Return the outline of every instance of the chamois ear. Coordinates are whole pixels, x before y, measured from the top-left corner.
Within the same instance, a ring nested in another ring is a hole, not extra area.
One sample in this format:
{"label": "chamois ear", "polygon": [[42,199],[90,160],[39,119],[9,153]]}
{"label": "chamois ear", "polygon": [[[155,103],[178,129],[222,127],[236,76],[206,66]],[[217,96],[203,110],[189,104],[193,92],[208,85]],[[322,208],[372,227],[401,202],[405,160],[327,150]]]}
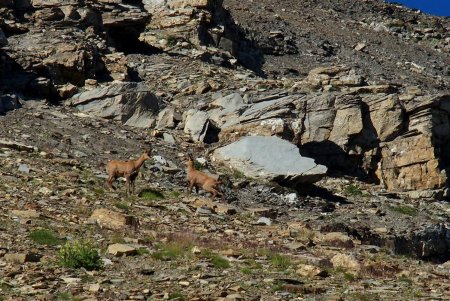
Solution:
{"label": "chamois ear", "polygon": [[189,159],[189,160],[194,161],[194,159],[191,153],[188,152],[187,155]]}

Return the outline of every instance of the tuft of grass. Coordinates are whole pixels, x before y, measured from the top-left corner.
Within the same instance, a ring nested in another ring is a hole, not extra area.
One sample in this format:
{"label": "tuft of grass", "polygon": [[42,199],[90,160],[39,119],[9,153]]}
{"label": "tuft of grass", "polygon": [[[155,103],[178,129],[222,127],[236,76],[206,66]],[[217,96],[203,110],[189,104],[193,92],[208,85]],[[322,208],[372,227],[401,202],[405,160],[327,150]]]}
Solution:
{"label": "tuft of grass", "polygon": [[159,191],[154,189],[144,189],[139,193],[139,197],[140,197],[147,200],[157,200],[164,199],[164,195]]}
{"label": "tuft of grass", "polygon": [[61,247],[58,253],[60,265],[65,267],[72,268],[80,268],[82,267],[88,270],[94,270],[102,268],[102,262],[97,249],[92,242],[85,240],[77,240],[75,241],[68,242],[63,246]]}
{"label": "tuft of grass", "polygon": [[233,170],[233,177],[239,179],[245,179],[246,177],[244,173],[238,170],[234,169]]}
{"label": "tuft of grass", "polygon": [[54,233],[50,230],[46,229],[39,229],[31,232],[29,236],[32,241],[38,244],[43,245],[53,246],[58,245],[64,242],[64,240],[60,238]]}
{"label": "tuft of grass", "polygon": [[348,299],[345,300],[356,301],[373,301],[380,300],[380,296],[376,295],[378,294],[370,293],[360,292],[356,292],[352,294],[348,296],[347,295]]}
{"label": "tuft of grass", "polygon": [[272,287],[272,291],[274,292],[278,292],[286,290],[284,288],[284,285],[282,284],[274,284]]}
{"label": "tuft of grass", "polygon": [[186,300],[184,296],[183,297],[182,293],[178,292],[173,292],[175,293],[170,293],[169,296],[169,300]]}
{"label": "tuft of grass", "polygon": [[138,248],[136,251],[137,255],[141,256],[147,254],[149,254],[150,253],[148,249],[146,248]]}
{"label": "tuft of grass", "polygon": [[397,206],[391,206],[390,205],[389,210],[400,213],[401,214],[412,216],[416,216],[418,214],[418,210],[413,207],[405,205],[401,205]]}
{"label": "tuft of grass", "polygon": [[241,272],[245,274],[253,274],[255,270],[258,270],[262,269],[262,264],[261,264],[257,262],[253,259],[248,259],[244,261],[245,267],[241,269]]}
{"label": "tuft of grass", "polygon": [[174,198],[179,198],[182,193],[178,191],[174,190],[175,191],[171,191],[168,195],[169,197]]}
{"label": "tuft of grass", "polygon": [[122,210],[127,213],[129,212],[129,206],[126,204],[122,202],[116,202],[115,205],[115,207],[121,210]]}
{"label": "tuft of grass", "polygon": [[152,258],[157,259],[155,260],[169,261],[181,256],[189,249],[187,246],[175,242],[171,242],[171,243],[156,245],[159,250],[151,254]]}
{"label": "tuft of grass", "polygon": [[230,264],[228,260],[216,254],[214,254],[210,257],[211,261],[211,262],[215,268],[220,269],[226,269],[230,267]]}
{"label": "tuft of grass", "polygon": [[350,282],[354,281],[356,278],[356,276],[354,274],[346,272],[344,272],[343,277],[344,275],[344,279]]}
{"label": "tuft of grass", "polygon": [[284,270],[285,270],[291,266],[291,261],[289,257],[279,254],[270,254],[269,257],[269,261],[271,265],[281,271]]}
{"label": "tuft of grass", "polygon": [[168,37],[167,35],[167,41],[169,46],[175,46],[177,44],[178,40],[176,36],[169,35]]}
{"label": "tuft of grass", "polygon": [[345,187],[343,191],[346,196],[351,196],[355,197],[358,196],[362,196],[363,194],[359,187],[354,184],[350,184],[346,186]]}
{"label": "tuft of grass", "polygon": [[69,292],[58,292],[55,296],[55,300],[60,301],[79,301],[83,299],[76,297],[75,297]]}
{"label": "tuft of grass", "polygon": [[94,193],[98,195],[102,195],[105,194],[105,190],[102,188],[97,187],[93,188]]}
{"label": "tuft of grass", "polygon": [[412,285],[414,283],[412,279],[404,275],[400,275],[402,276],[398,277],[398,281],[400,281],[409,284],[407,285]]}
{"label": "tuft of grass", "polygon": [[228,260],[219,255],[215,253],[210,250],[205,250],[201,253],[201,257],[209,259],[211,263],[215,268],[220,269],[226,269],[230,267],[230,264]]}

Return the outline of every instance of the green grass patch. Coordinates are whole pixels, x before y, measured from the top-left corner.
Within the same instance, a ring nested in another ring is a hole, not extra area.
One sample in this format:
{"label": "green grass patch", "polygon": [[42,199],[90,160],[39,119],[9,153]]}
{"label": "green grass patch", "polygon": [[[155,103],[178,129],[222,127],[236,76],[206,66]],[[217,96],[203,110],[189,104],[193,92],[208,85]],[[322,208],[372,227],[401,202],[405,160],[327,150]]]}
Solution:
{"label": "green grass patch", "polygon": [[358,196],[362,196],[363,194],[359,187],[357,185],[353,184],[348,184],[350,185],[345,186],[343,191],[346,196],[351,196],[355,197]]}
{"label": "green grass patch", "polygon": [[349,281],[350,282],[354,281],[356,278],[356,276],[355,275],[351,273],[345,272],[343,275],[345,280]]}
{"label": "green grass patch", "polygon": [[105,190],[102,188],[97,187],[93,188],[94,193],[98,195],[101,195],[105,193]]}
{"label": "green grass patch", "polygon": [[218,255],[214,254],[210,257],[211,261],[211,262],[215,268],[220,269],[226,269],[230,267],[230,264],[228,260]]}
{"label": "green grass patch", "polygon": [[175,259],[183,255],[189,248],[189,247],[179,243],[173,242],[169,243],[156,245],[159,250],[151,254],[151,257],[157,260],[168,261]]}
{"label": "green grass patch", "polygon": [[258,262],[257,262],[253,259],[246,259],[244,262],[245,267],[240,270],[245,274],[252,274],[255,270],[259,270],[262,269],[262,264]]}
{"label": "green grass patch", "polygon": [[136,251],[137,255],[141,256],[147,254],[149,254],[150,253],[148,249],[146,248],[138,248]]}
{"label": "green grass patch", "polygon": [[378,295],[374,293],[356,292],[357,293],[353,293],[345,298],[345,300],[354,301],[375,301],[382,300],[379,295]]}
{"label": "green grass patch", "polygon": [[407,285],[411,285],[413,284],[413,280],[410,278],[404,275],[400,275],[402,276],[398,277],[398,280],[402,282],[409,284]]}
{"label": "green grass patch", "polygon": [[398,213],[411,216],[415,216],[418,214],[418,210],[413,207],[405,205],[400,205],[398,206],[390,206],[389,209],[390,210],[394,212],[398,212]]}
{"label": "green grass patch", "polygon": [[175,46],[177,44],[178,40],[176,36],[169,35],[167,38],[167,44],[170,46]]}
{"label": "green grass patch", "polygon": [[159,191],[154,189],[144,189],[139,193],[139,197],[140,197],[147,200],[157,200],[164,199],[164,195]]}
{"label": "green grass patch", "polygon": [[293,264],[292,263],[289,257],[279,254],[271,254],[270,253],[269,258],[270,265],[276,268],[281,271],[284,270],[285,270],[291,266]]}
{"label": "green grass patch", "polygon": [[80,301],[83,299],[76,297],[75,297],[69,292],[58,292],[55,296],[55,300],[60,301]]}
{"label": "green grass patch", "polygon": [[238,170],[234,169],[233,170],[233,177],[239,179],[245,179],[246,177],[244,173]]}
{"label": "green grass patch", "polygon": [[32,241],[38,244],[43,245],[53,246],[58,245],[64,242],[64,240],[58,237],[58,235],[47,229],[39,229],[31,232],[29,236]]}
{"label": "green grass patch", "polygon": [[115,207],[119,209],[124,211],[124,212],[128,213],[129,209],[129,206],[126,204],[122,202],[116,202],[115,205]]}
{"label": "green grass patch", "polygon": [[92,242],[85,240],[77,240],[75,241],[68,242],[63,246],[62,246],[58,253],[60,265],[65,267],[72,268],[80,268],[82,267],[88,270],[93,270],[102,268],[102,262],[97,249]]}
{"label": "green grass patch", "polygon": [[274,292],[278,292],[286,290],[284,288],[284,285],[282,284],[274,284],[272,287],[272,291]]}
{"label": "green grass patch", "polygon": [[183,297],[182,293],[178,292],[173,292],[175,293],[170,293],[169,296],[169,300],[186,300],[184,296]]}
{"label": "green grass patch", "polygon": [[182,193],[178,191],[175,190],[170,192],[169,191],[168,196],[171,198],[178,198],[180,197]]}
{"label": "green grass patch", "polygon": [[201,257],[209,259],[211,263],[215,268],[220,269],[226,269],[230,267],[230,264],[228,260],[219,255],[215,253],[210,250],[205,250],[201,253]]}

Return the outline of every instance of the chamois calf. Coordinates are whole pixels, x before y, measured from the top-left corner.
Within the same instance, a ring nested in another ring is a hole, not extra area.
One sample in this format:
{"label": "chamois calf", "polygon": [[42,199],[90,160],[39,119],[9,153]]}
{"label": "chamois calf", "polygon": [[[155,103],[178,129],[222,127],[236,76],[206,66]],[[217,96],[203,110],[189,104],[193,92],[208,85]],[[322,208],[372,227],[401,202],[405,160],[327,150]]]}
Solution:
{"label": "chamois calf", "polygon": [[198,194],[199,188],[201,188],[207,192],[210,192],[213,200],[217,196],[221,197],[222,201],[224,201],[224,195],[216,189],[217,185],[221,183],[220,180],[216,180],[216,179],[210,176],[205,173],[195,169],[194,161],[191,155],[189,155],[189,159],[186,163],[187,167],[186,172],[187,170],[187,179],[189,186],[188,193],[188,197],[192,192],[193,187],[195,187]]}
{"label": "chamois calf", "polygon": [[140,168],[146,160],[150,159],[150,150],[145,150],[143,154],[136,160],[122,161],[113,160],[108,162],[106,166],[106,170],[108,174],[108,178],[105,185],[111,189],[115,189],[112,184],[113,181],[119,177],[125,177],[127,184],[127,194],[134,194],[134,183],[138,175]]}

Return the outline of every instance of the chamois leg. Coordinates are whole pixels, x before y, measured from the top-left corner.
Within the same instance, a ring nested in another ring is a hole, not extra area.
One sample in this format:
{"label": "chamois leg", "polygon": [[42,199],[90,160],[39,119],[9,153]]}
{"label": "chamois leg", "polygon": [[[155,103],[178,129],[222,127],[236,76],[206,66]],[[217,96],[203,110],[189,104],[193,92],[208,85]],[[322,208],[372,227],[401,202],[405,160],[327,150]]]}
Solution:
{"label": "chamois leg", "polygon": [[214,200],[216,197],[218,195],[223,197],[223,195],[213,187],[209,185],[208,186],[204,186],[203,189],[208,192],[212,194],[211,195],[212,200]]}
{"label": "chamois leg", "polygon": [[125,177],[127,185],[127,194],[130,195],[131,195],[131,179],[130,175],[125,175]]}
{"label": "chamois leg", "polygon": [[194,182],[193,181],[189,181],[188,194],[189,197],[192,192],[193,186],[194,186]]}
{"label": "chamois leg", "polygon": [[114,175],[110,175],[105,183],[105,186],[109,188],[110,190],[114,190],[115,189],[113,185],[112,184],[112,183],[115,179]]}

